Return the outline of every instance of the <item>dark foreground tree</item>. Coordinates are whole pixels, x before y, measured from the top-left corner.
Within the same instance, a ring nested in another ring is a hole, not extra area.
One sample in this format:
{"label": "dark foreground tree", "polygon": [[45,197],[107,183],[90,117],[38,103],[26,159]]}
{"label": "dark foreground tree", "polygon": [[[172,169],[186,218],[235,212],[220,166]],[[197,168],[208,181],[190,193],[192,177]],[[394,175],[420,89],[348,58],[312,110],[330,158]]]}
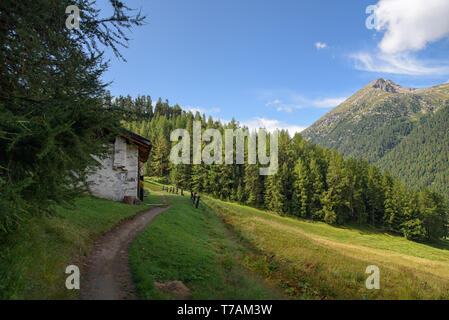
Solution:
{"label": "dark foreground tree", "polygon": [[[91,155],[102,157],[108,153],[106,145],[119,127],[119,116],[102,103],[105,99],[104,86],[100,77],[107,67],[98,44],[105,48],[110,47],[117,56],[122,57],[116,48],[128,42],[124,32],[133,25],[141,25],[144,17],[134,14],[121,1],[110,0],[113,11],[112,16],[103,18],[94,7],[95,3],[79,0],[42,0],[26,1],[4,0],[0,2],[0,214],[0,232],[11,230],[22,219],[30,215],[39,215],[50,213],[53,205],[65,203],[85,190],[85,174],[98,164]],[[66,26],[66,8],[70,5],[77,5],[81,15],[80,28],[69,30]]]}

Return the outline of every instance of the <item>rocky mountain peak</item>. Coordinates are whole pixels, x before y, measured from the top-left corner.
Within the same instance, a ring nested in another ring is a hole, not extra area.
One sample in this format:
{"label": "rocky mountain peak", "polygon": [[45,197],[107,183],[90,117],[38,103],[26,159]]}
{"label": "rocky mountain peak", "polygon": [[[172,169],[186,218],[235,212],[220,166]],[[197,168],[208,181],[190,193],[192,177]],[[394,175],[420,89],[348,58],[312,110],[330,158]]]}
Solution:
{"label": "rocky mountain peak", "polygon": [[375,88],[379,89],[386,92],[395,93],[401,93],[414,91],[416,89],[410,88],[406,88],[399,85],[390,80],[386,80],[382,78],[378,78],[373,84],[372,87]]}

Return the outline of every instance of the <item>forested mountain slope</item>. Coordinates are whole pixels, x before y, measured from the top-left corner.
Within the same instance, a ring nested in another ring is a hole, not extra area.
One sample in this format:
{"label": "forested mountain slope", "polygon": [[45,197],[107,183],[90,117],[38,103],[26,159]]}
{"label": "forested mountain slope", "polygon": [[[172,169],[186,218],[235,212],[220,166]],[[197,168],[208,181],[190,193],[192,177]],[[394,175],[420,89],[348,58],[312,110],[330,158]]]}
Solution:
{"label": "forested mountain slope", "polygon": [[364,158],[382,169],[386,169],[409,185],[416,188],[427,186],[444,194],[449,194],[449,83],[424,89],[412,89],[402,87],[389,80],[379,79],[370,83],[340,105],[329,112],[302,133],[305,138],[324,147],[335,148],[346,157]]}
{"label": "forested mountain slope", "polygon": [[[292,137],[284,130],[279,132],[278,164],[276,174],[265,176],[260,174],[259,169],[265,166],[258,162],[254,164],[228,165],[221,162],[210,164],[174,164],[170,159],[171,147],[178,143],[169,141],[172,130],[183,128],[192,133],[193,122],[197,120],[202,132],[208,129],[216,129],[223,135],[227,129],[237,129],[242,127],[234,120],[228,123],[221,123],[198,113],[186,112],[176,105],[171,107],[160,99],[154,105],[149,96],[133,99],[126,97],[111,98],[115,106],[136,117],[126,119],[122,124],[127,128],[149,139],[153,144],[149,162],[144,167],[144,175],[162,178],[177,186],[224,200],[237,202],[264,209],[284,215],[296,216],[306,219],[325,222],[329,224],[348,224],[369,225],[394,233],[400,233],[409,239],[421,241],[437,240],[448,235],[448,209],[442,196],[425,188],[418,192],[405,186],[399,179],[394,179],[387,173],[382,173],[376,166],[368,164],[365,160],[350,158],[345,160],[342,155],[335,150],[324,149],[315,144],[307,142],[299,133]],[[192,163],[193,136],[189,134],[190,140],[190,163]],[[203,139],[201,148],[209,144]],[[248,137],[244,143],[248,145]]]}

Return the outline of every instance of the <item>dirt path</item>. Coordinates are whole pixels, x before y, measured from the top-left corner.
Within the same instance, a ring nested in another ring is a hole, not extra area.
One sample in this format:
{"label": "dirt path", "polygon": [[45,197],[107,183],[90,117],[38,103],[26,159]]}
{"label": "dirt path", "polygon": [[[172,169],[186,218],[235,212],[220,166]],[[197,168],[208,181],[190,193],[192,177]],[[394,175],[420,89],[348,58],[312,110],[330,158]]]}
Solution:
{"label": "dirt path", "polygon": [[155,208],[139,214],[133,218],[122,223],[112,230],[107,233],[95,243],[87,263],[87,267],[82,276],[81,283],[81,299],[86,300],[113,300],[134,299],[138,299],[135,289],[130,271],[128,255],[128,249],[131,242],[156,216],[169,208]]}

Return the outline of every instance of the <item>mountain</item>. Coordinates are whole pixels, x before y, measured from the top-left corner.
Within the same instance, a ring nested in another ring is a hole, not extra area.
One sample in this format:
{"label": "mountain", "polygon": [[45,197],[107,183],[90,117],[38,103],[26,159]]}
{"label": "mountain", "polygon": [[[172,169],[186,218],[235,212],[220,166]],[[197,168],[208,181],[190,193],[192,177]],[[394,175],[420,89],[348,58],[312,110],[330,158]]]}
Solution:
{"label": "mountain", "polygon": [[390,80],[379,79],[370,83],[325,115],[302,133],[306,139],[324,147],[336,149],[346,157],[363,158],[383,169],[388,170],[394,175],[400,178],[410,186],[417,188],[426,186],[449,196],[449,84],[445,84],[423,89],[406,88],[399,85]]}

